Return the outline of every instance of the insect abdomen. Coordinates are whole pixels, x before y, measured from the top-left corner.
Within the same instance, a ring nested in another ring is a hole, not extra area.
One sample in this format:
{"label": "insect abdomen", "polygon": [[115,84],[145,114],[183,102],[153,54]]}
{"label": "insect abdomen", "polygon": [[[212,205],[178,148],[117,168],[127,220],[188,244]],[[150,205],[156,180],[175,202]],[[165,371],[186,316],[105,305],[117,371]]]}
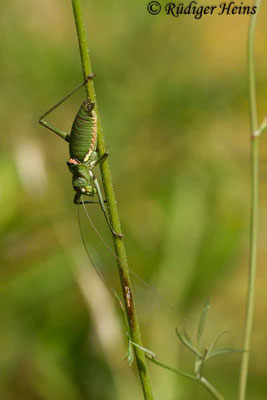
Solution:
{"label": "insect abdomen", "polygon": [[90,155],[92,152],[96,150],[97,142],[97,119],[95,111],[91,109],[90,111],[87,109],[88,105],[88,101],[85,101],[80,108],[77,114],[73,123],[70,136],[69,147],[70,157],[78,160],[83,162],[86,156]]}

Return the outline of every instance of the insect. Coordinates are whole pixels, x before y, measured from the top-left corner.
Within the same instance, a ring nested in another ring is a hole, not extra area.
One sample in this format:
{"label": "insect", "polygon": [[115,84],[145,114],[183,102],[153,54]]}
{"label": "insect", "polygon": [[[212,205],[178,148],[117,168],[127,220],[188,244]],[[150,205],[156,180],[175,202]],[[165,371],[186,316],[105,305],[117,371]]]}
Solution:
{"label": "insect", "polygon": [[[95,203],[99,203],[104,215],[110,230],[112,234],[118,237],[123,237],[123,235],[115,232],[108,217],[100,187],[98,181],[93,172],[94,168],[102,163],[108,156],[107,150],[99,159],[97,153],[97,115],[94,109],[95,104],[88,97],[84,100],[77,113],[72,126],[70,134],[63,131],[51,125],[44,118],[58,107],[80,88],[86,84],[89,80],[93,78],[93,73],[86,78],[84,82],[74,89],[61,100],[42,115],[39,120],[40,124],[50,130],[69,143],[69,151],[70,157],[67,162],[67,166],[72,174],[72,183],[75,193],[74,204]],[[83,195],[93,198],[96,194],[99,201],[89,200],[83,200]]]}
{"label": "insect", "polygon": [[[56,134],[69,143],[69,149],[70,157],[67,162],[67,166],[72,174],[72,184],[75,192],[74,201],[77,205],[82,204],[85,210],[86,215],[97,234],[109,251],[116,259],[120,261],[118,257],[104,240],[98,232],[90,218],[86,210],[85,204],[90,203],[99,203],[112,234],[122,239],[123,235],[115,232],[108,217],[105,204],[97,178],[94,176],[93,169],[104,161],[108,155],[107,150],[99,159],[97,153],[97,116],[94,109],[94,104],[88,97],[84,100],[77,113],[72,126],[70,135],[67,133],[53,126],[44,119],[80,88],[86,84],[88,80],[93,78],[93,75],[89,75],[84,82],[74,89],[61,100],[42,115],[39,120],[39,123]],[[118,299],[118,296],[114,290],[110,290],[110,288],[99,269],[94,263],[87,248],[81,226],[80,216],[78,208],[78,218],[82,240],[88,256],[93,266],[109,292]],[[181,316],[164,298],[154,289],[139,277],[135,272],[130,269],[130,271],[142,284],[148,288],[160,299],[167,304],[172,311]],[[83,195],[93,198],[96,194],[99,201],[89,200],[83,200]],[[131,302],[131,294],[127,289],[127,301]]]}

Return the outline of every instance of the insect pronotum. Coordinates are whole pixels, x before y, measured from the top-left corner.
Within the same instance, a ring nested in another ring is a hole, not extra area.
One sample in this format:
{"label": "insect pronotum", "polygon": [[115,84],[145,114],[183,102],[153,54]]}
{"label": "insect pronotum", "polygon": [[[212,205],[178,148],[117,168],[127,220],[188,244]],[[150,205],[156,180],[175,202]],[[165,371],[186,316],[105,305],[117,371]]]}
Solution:
{"label": "insect pronotum", "polygon": [[83,102],[75,117],[70,134],[67,133],[51,125],[44,118],[58,107],[74,93],[80,88],[88,82],[88,80],[93,78],[93,73],[87,77],[85,81],[73,90],[61,100],[42,115],[39,120],[40,124],[52,131],[69,143],[69,149],[70,157],[67,162],[68,167],[72,175],[72,184],[75,191],[74,204],[89,203],[96,203],[96,201],[83,201],[83,195],[93,198],[96,194],[100,205],[103,212],[109,228],[114,235],[119,237],[123,237],[123,235],[115,232],[108,217],[100,187],[98,181],[93,172],[94,167],[101,164],[105,160],[108,155],[107,150],[99,159],[97,153],[97,116],[94,108],[94,104],[88,96]]}

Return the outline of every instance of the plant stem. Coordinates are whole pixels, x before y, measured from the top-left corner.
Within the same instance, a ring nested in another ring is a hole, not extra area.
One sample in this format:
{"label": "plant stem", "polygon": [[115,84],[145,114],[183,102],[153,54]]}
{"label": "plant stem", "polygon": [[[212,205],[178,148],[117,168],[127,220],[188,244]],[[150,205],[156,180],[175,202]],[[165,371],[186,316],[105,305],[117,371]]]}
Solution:
{"label": "plant stem", "polygon": [[206,388],[213,397],[214,399],[219,400],[224,400],[224,398],[207,380],[203,377],[202,376],[199,380],[200,384]]}
{"label": "plant stem", "polygon": [[258,138],[255,133],[258,129],[256,91],[254,59],[254,41],[256,24],[261,0],[256,0],[255,3],[257,10],[256,14],[251,17],[248,40],[248,75],[249,89],[250,111],[251,148],[251,200],[250,223],[250,248],[249,261],[248,286],[245,325],[244,329],[243,346],[244,352],[242,356],[239,386],[239,400],[245,400],[246,396],[247,377],[248,373],[249,359],[249,355],[253,321],[255,296],[255,284],[257,261],[257,244],[258,222]]}
{"label": "plant stem", "polygon": [[[144,351],[140,349],[143,345],[133,295],[132,287],[124,243],[122,238],[113,236],[115,252],[118,258],[117,260],[123,296],[128,323],[128,327],[131,340],[140,347],[134,347],[139,374],[145,400],[153,400],[154,398],[146,359]],[[84,79],[92,73],[92,68],[90,60],[85,27],[83,21],[81,5],[81,0],[72,0],[73,9],[80,51]],[[104,191],[106,198],[108,211],[113,228],[117,233],[121,233],[121,229],[117,206],[112,181],[109,165],[106,159],[100,166]],[[86,87],[87,96],[95,103],[95,108],[98,118],[98,153],[99,157],[104,154],[106,149],[97,106],[93,80],[88,80]]]}
{"label": "plant stem", "polygon": [[159,366],[172,372],[176,374],[187,378],[192,380],[197,381],[198,379],[195,375],[191,374],[181,371],[178,370],[159,361],[154,358],[148,356],[149,361],[150,361]]}
{"label": "plant stem", "polygon": [[190,374],[176,369],[160,362],[148,356],[147,358],[152,362],[176,374],[187,378],[200,383],[212,396],[215,400],[224,400],[224,397],[203,377],[198,377],[195,375]]}

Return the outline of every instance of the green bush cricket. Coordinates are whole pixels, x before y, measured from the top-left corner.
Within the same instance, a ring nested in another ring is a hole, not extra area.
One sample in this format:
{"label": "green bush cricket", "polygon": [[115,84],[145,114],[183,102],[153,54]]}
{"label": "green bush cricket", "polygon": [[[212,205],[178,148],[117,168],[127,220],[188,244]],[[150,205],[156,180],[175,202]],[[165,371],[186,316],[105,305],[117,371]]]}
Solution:
{"label": "green bush cricket", "polygon": [[[118,237],[123,237],[123,235],[115,232],[108,217],[100,187],[98,181],[93,172],[93,169],[104,161],[108,155],[107,150],[99,159],[97,153],[97,116],[94,110],[94,103],[88,97],[83,102],[75,117],[70,134],[67,133],[51,125],[44,118],[58,107],[80,88],[86,84],[88,80],[93,78],[93,73],[87,77],[85,81],[73,90],[40,117],[39,123],[50,130],[69,143],[69,149],[70,157],[67,162],[68,167],[72,175],[72,184],[75,191],[74,204],[89,203],[99,203],[111,232]],[[97,195],[98,201],[83,200],[83,195],[90,197]]]}

